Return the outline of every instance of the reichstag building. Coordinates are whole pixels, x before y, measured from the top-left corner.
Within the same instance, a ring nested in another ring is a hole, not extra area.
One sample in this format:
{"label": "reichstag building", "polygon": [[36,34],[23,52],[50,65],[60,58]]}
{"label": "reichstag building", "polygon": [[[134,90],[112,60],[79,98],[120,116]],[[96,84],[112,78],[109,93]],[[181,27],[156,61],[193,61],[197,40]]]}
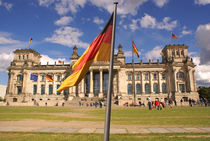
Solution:
{"label": "reichstag building", "polygon": [[[89,71],[84,79],[78,85],[65,90],[60,93],[56,91],[66,77],[68,77],[72,72],[72,65],[78,60],[79,56],[77,53],[77,47],[75,46],[70,60],[70,64],[60,63],[41,65],[40,61],[41,55],[36,51],[32,49],[18,49],[14,51],[14,59],[8,69],[8,84],[6,96],[6,102],[11,105],[19,105],[30,106],[34,105],[45,106],[59,106],[65,103],[75,103],[75,101],[86,100],[95,100],[106,99],[108,84],[108,78],[109,62],[94,62],[89,69]],[[187,102],[189,98],[196,100],[199,98],[196,87],[194,72],[194,68],[195,66],[192,59],[188,55],[188,45],[166,45],[162,51],[162,61],[157,60],[156,62],[149,60],[149,62],[140,62],[134,64],[135,72],[135,92],[136,96],[135,98],[137,103],[147,103],[147,97],[150,96],[151,100],[160,99],[176,101],[178,104],[181,99]],[[127,103],[134,103],[134,95],[132,91],[132,82],[133,68],[132,63],[126,63],[124,53],[120,44],[117,53],[114,57],[114,66],[112,99],[113,103],[121,106]],[[51,76],[54,81],[49,81],[45,76]],[[37,79],[31,79],[32,74],[33,75],[37,76]]]}

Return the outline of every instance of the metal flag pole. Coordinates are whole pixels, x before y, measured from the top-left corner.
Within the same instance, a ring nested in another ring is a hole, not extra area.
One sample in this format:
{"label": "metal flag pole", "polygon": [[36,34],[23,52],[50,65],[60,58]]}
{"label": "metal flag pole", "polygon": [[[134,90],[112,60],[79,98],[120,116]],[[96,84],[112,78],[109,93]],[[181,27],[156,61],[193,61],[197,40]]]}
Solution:
{"label": "metal flag pole", "polygon": [[110,124],[111,110],[111,102],[112,92],[113,76],[113,65],[114,55],[114,51],[115,35],[115,28],[116,18],[117,6],[118,2],[114,2],[114,7],[113,24],[112,33],[111,50],[110,59],[109,74],[108,91],[107,98],[106,113],[105,117],[104,134],[104,141],[109,141],[110,128]]}
{"label": "metal flag pole", "polygon": [[135,89],[135,77],[134,64],[134,51],[132,46],[132,65],[133,69],[132,82],[132,91],[134,95],[134,103],[132,104],[136,104],[136,100]]}

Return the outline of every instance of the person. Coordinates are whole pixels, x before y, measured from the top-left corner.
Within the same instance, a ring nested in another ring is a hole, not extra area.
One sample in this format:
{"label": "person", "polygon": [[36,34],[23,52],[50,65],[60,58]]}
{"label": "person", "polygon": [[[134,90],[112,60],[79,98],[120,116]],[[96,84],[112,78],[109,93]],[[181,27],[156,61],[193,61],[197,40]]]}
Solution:
{"label": "person", "polygon": [[150,97],[147,97],[148,105],[149,106],[149,110],[152,110],[152,105]]}
{"label": "person", "polygon": [[192,107],[192,101],[190,97],[189,102],[189,106]]}
{"label": "person", "polygon": [[182,107],[182,105],[183,100],[182,99],[180,101]]}
{"label": "person", "polygon": [[168,102],[169,102],[169,107],[172,108],[172,100],[170,98]]}

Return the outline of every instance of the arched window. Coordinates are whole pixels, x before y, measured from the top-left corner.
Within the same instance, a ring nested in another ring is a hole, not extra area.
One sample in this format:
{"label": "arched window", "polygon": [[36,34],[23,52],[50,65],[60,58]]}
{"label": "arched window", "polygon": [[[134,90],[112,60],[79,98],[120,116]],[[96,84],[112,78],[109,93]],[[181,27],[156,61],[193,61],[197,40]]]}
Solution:
{"label": "arched window", "polygon": [[33,93],[34,95],[37,94],[37,85],[35,83],[33,86]]}
{"label": "arched window", "polygon": [[177,75],[178,80],[179,79],[183,79],[184,77],[184,73],[182,72],[178,72]]}
{"label": "arched window", "polygon": [[136,94],[141,94],[141,85],[140,84],[136,84]]}
{"label": "arched window", "polygon": [[162,83],[162,93],[167,93],[166,87],[166,83]]}
{"label": "arched window", "polygon": [[145,85],[145,93],[148,94],[150,93],[149,86],[149,84],[147,82]]}
{"label": "arched window", "polygon": [[181,54],[182,55],[184,56],[184,51],[182,49]]}
{"label": "arched window", "polygon": [[49,94],[50,96],[53,92],[53,85],[51,83],[49,86]]}
{"label": "arched window", "polygon": [[156,94],[160,93],[158,91],[158,85],[159,84],[155,83],[153,85],[153,92]]}
{"label": "arched window", "polygon": [[132,94],[132,84],[128,84],[127,86],[127,90],[128,94]]}
{"label": "arched window", "polygon": [[45,85],[42,84],[41,87],[41,93],[42,95],[45,94]]}

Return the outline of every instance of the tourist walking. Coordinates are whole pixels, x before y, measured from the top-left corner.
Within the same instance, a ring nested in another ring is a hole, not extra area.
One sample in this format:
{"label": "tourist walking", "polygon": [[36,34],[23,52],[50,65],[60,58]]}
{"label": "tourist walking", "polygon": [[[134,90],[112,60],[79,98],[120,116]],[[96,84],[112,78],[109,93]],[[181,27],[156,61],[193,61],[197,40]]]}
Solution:
{"label": "tourist walking", "polygon": [[149,106],[149,110],[152,110],[152,105],[150,97],[147,97],[148,105]]}

